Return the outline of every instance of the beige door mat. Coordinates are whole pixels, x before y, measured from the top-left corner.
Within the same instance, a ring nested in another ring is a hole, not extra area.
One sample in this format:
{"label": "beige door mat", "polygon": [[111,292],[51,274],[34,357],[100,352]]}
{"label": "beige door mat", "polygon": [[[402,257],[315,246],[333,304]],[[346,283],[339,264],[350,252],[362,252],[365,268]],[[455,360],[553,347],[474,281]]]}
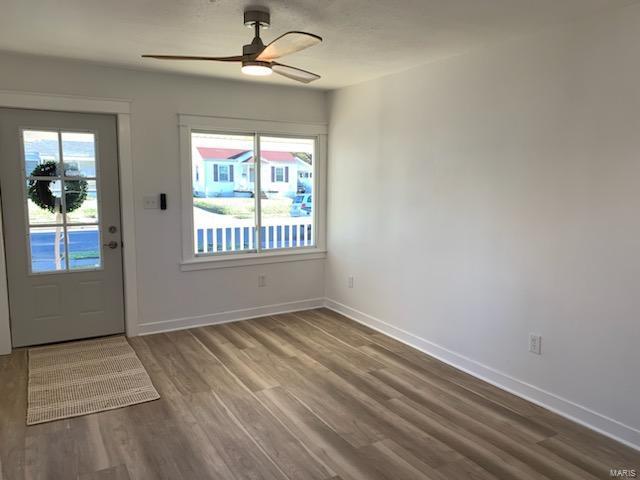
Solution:
{"label": "beige door mat", "polygon": [[150,379],[146,370],[124,336],[118,336],[99,339],[33,348],[29,349],[27,425],[31,425],[66,418],[84,415],[150,401],[160,398]]}

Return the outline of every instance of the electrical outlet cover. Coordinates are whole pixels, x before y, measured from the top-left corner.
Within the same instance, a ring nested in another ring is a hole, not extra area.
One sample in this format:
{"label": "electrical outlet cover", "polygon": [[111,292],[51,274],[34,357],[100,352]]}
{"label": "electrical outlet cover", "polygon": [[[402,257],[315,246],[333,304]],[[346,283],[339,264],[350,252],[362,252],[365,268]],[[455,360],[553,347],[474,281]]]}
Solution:
{"label": "electrical outlet cover", "polygon": [[529,334],[529,352],[539,355],[541,354],[541,336],[536,334]]}

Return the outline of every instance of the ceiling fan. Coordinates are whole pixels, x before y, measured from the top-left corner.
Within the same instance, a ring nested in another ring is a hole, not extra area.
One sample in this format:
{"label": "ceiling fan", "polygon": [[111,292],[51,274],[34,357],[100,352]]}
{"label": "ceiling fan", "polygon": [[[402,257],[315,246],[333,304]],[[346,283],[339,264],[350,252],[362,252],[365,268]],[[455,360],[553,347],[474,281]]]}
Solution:
{"label": "ceiling fan", "polygon": [[323,41],[320,36],[309,33],[297,31],[290,31],[277,38],[265,46],[260,37],[260,29],[270,27],[270,12],[247,9],[244,13],[244,25],[255,29],[255,35],[251,43],[243,46],[243,51],[242,55],[223,57],[195,56],[166,55],[146,54],[141,57],[168,60],[194,60],[232,62],[242,62],[241,71],[247,75],[262,76],[269,75],[274,72],[290,79],[305,83],[309,83],[320,78],[320,76],[308,71],[276,62],[275,60],[318,44]]}

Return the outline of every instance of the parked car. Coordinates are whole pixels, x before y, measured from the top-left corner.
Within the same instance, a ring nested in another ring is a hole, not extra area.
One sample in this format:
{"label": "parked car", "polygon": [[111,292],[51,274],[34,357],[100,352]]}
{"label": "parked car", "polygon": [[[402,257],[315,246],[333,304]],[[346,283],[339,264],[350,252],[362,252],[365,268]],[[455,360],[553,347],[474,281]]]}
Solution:
{"label": "parked car", "polygon": [[307,194],[312,193],[312,184],[310,180],[311,179],[299,179],[297,183],[297,192],[298,194],[302,194],[307,193]]}
{"label": "parked car", "polygon": [[296,195],[293,202],[291,206],[290,215],[293,217],[310,216],[312,211],[312,195]]}

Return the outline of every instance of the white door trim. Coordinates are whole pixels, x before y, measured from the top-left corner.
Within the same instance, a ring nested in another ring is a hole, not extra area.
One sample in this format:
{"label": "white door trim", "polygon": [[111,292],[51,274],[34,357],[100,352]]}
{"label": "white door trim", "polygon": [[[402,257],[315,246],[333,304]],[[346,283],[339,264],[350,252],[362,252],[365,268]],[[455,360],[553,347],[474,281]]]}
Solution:
{"label": "white door trim", "polygon": [[[123,270],[125,313],[125,327],[127,336],[136,336],[138,332],[138,322],[139,308],[138,303],[134,197],[133,168],[131,144],[130,100],[73,96],[0,90],[0,107],[90,113],[104,113],[117,115],[121,216],[122,240],[124,245],[123,252]],[[0,355],[12,353],[8,301],[7,276],[4,251],[4,241],[0,210]]]}

